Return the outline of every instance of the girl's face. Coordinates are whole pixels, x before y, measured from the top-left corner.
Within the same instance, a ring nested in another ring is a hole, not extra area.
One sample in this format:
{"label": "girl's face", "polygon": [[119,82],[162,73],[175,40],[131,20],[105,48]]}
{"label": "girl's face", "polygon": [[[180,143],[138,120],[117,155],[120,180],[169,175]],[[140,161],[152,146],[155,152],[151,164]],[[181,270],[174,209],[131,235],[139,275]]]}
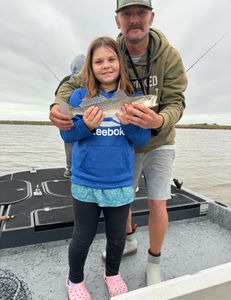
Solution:
{"label": "girl's face", "polygon": [[92,58],[92,66],[93,72],[96,78],[99,82],[100,84],[100,88],[102,88],[106,92],[114,89],[117,88],[117,84],[120,73],[120,65],[117,54],[110,48],[102,46],[101,46],[94,51]]}

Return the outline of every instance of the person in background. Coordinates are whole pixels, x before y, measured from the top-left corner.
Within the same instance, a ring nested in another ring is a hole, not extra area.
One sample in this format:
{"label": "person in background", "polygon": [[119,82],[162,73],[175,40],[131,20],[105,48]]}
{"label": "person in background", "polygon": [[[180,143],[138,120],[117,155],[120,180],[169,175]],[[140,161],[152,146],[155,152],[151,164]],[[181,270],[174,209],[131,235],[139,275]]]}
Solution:
{"label": "person in background", "polygon": [[[111,297],[127,292],[127,287],[119,272],[120,263],[124,248],[126,237],[126,224],[130,203],[134,200],[133,181],[134,159],[134,145],[143,146],[149,143],[150,137],[150,130],[141,128],[135,125],[128,124],[122,115],[116,114],[117,119],[109,117],[105,118],[102,110],[93,104],[86,111],[83,116],[74,116],[73,125],[70,130],[61,130],[60,133],[64,141],[73,143],[71,188],[73,199],[74,230],[69,249],[69,276],[66,286],[70,300],[91,299],[84,282],[84,264],[91,244],[95,236],[101,211],[103,211],[107,241],[107,253],[106,257],[104,279]],[[74,91],[69,100],[71,107],[79,107],[83,100],[85,104],[100,96],[112,101],[117,89],[120,89],[130,96],[134,95],[134,88],[128,78],[123,58],[118,43],[110,37],[99,37],[90,44],[83,69],[83,87]]]}
{"label": "person in background", "polygon": [[[117,0],[115,20],[120,33],[117,39],[128,66],[129,77],[137,91],[147,94],[157,95],[158,106],[154,109],[149,109],[140,104],[134,104],[129,107],[125,116],[129,123],[145,128],[151,128],[152,136],[149,145],[142,147],[136,147],[135,168],[135,186],[138,185],[140,174],[143,173],[147,188],[148,206],[150,211],[148,224],[149,228],[149,247],[147,255],[146,273],[147,285],[155,284],[161,280],[160,263],[162,246],[168,225],[168,215],[166,205],[166,200],[171,198],[171,188],[170,181],[175,152],[175,125],[182,116],[185,106],[184,92],[187,86],[187,80],[182,60],[177,50],[171,46],[164,34],[156,28],[150,28],[154,19],[154,14],[151,0]],[[72,120],[66,115],[59,112],[58,105],[59,101],[67,101],[74,88],[80,86],[81,76],[76,75],[64,84],[58,94],[50,112],[50,119],[58,128],[67,129],[72,127]],[[127,224],[127,238],[123,254],[128,255],[137,252],[138,243],[132,225],[130,212]],[[104,251],[103,257],[107,256]]]}
{"label": "person in background", "polygon": [[[71,70],[71,74],[63,78],[60,82],[57,88],[56,87],[55,96],[56,96],[62,84],[67,81],[74,75],[78,73],[79,73],[82,68],[84,63],[85,57],[83,54],[79,54],[81,55],[77,55],[73,60],[70,67]],[[66,178],[70,178],[71,176],[72,155],[72,143],[64,143],[65,152],[66,160],[66,168],[64,172],[64,177]]]}

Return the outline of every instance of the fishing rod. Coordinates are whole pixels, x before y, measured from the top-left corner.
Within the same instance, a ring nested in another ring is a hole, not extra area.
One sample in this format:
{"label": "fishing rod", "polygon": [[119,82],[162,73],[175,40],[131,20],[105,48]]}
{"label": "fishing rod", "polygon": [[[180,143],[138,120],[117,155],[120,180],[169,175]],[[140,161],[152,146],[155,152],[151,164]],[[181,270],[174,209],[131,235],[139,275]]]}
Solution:
{"label": "fishing rod", "polygon": [[62,81],[58,78],[58,77],[49,67],[46,63],[41,60],[40,61],[51,74],[60,82]]}
{"label": "fishing rod", "polygon": [[[226,33],[220,38],[208,49],[191,65],[186,71],[187,72],[195,66],[202,58],[206,56],[208,52],[209,52],[223,39],[229,34],[227,33]],[[41,60],[40,61],[51,74],[60,82],[61,82],[61,81],[58,77],[49,67],[46,63]]]}
{"label": "fishing rod", "polygon": [[227,33],[226,33],[220,38],[207,50],[191,65],[186,71],[187,72],[195,66],[202,58],[206,56],[206,54],[212,50],[222,39],[224,39],[225,36],[229,34]]}
{"label": "fishing rod", "polygon": [[[226,33],[220,38],[207,50],[190,66],[186,71],[187,72],[195,66],[202,58],[206,56],[206,54],[214,48],[227,34],[228,36],[228,33]],[[173,181],[176,187],[176,188],[180,190],[183,184],[183,180],[182,182],[179,182],[179,180],[175,178],[173,178]]]}

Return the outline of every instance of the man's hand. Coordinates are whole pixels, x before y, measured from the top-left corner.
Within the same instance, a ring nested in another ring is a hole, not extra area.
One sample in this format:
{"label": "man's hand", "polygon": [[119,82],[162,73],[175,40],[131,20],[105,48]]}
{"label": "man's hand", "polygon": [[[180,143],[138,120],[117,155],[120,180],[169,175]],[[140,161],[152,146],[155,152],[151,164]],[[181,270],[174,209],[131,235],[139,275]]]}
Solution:
{"label": "man's hand", "polygon": [[65,114],[60,112],[59,110],[59,106],[60,105],[56,104],[51,108],[49,118],[53,124],[57,127],[62,130],[70,130],[73,125],[73,121],[72,121],[71,117]]}
{"label": "man's hand", "polygon": [[104,115],[102,110],[97,107],[92,106],[88,108],[84,114],[83,118],[84,122],[90,131],[91,131],[99,126],[102,122],[104,118]]}
{"label": "man's hand", "polygon": [[163,116],[158,114],[149,108],[148,108],[142,104],[134,102],[128,105],[124,104],[126,105],[123,106],[126,111],[124,118],[126,118],[126,119],[128,123],[136,125],[142,128],[155,128],[153,129],[159,128],[162,126],[164,121]]}

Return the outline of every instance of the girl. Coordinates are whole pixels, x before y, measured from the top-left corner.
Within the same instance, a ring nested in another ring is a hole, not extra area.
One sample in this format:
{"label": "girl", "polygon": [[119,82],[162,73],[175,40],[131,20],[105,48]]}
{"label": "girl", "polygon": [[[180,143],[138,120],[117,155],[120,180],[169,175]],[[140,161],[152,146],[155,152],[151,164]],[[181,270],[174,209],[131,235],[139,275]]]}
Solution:
{"label": "girl", "polygon": [[[98,107],[90,106],[82,117],[77,115],[73,120],[73,127],[67,131],[60,131],[64,142],[74,142],[72,160],[72,188],[74,219],[74,232],[69,248],[69,277],[66,285],[70,300],[87,300],[92,299],[84,284],[84,266],[88,251],[95,235],[100,214],[102,209],[104,216],[107,241],[104,279],[109,291],[110,296],[115,296],[127,292],[127,286],[118,272],[125,243],[126,234],[125,229],[129,206],[134,197],[133,186],[134,145],[142,146],[148,143],[150,138],[150,130],[141,128],[127,123],[123,115],[117,115],[118,119],[104,118],[103,112]],[[132,95],[134,91],[132,85],[128,79],[122,54],[116,41],[108,37],[101,37],[94,40],[89,47],[83,70],[83,87],[74,91],[69,100],[71,106],[76,107],[80,105],[83,98],[90,99],[99,95],[109,99],[113,97],[118,87],[128,95]]]}

